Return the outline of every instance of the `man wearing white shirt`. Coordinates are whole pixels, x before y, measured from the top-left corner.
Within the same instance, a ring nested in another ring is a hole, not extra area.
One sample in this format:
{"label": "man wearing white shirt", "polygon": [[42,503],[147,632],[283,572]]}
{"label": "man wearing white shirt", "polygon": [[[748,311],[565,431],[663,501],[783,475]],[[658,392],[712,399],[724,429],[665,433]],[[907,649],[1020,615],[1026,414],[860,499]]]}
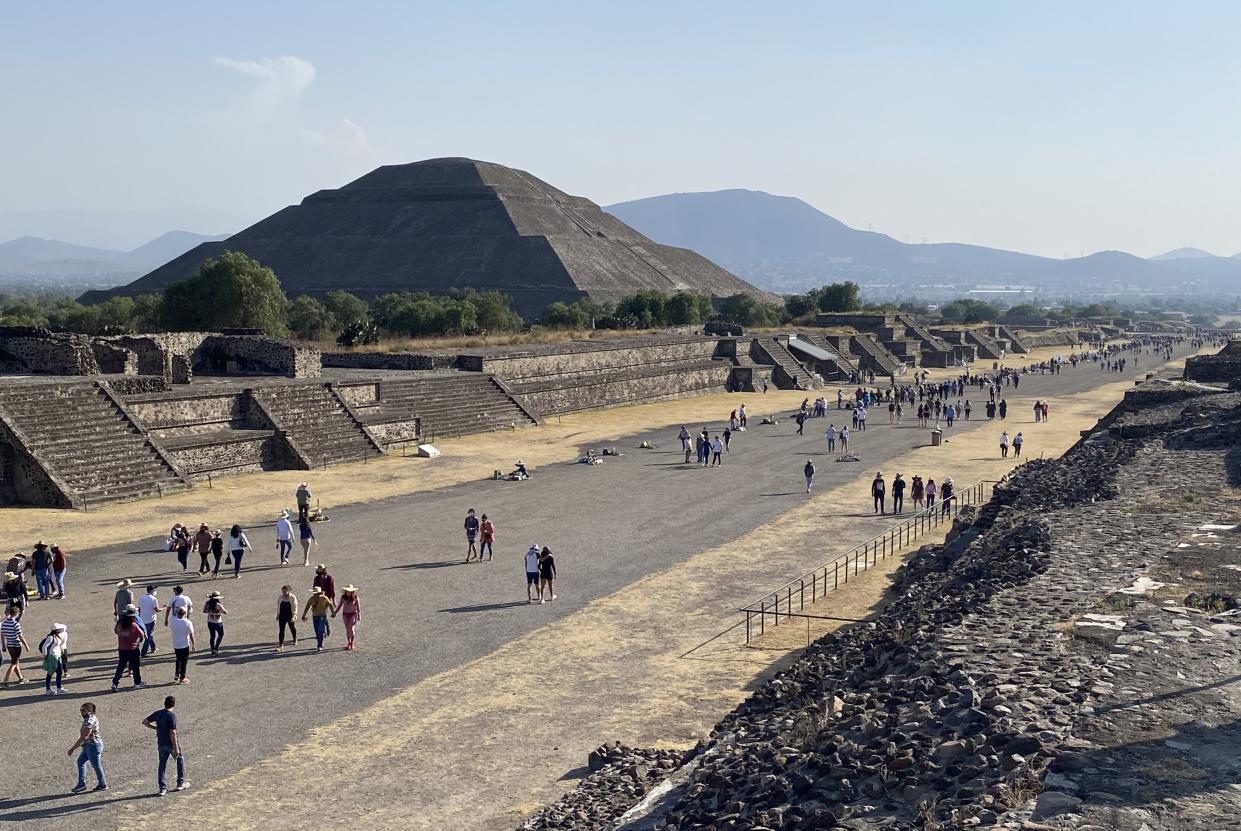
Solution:
{"label": "man wearing white shirt", "polygon": [[194,626],[188,618],[185,606],[178,606],[175,610],[175,617],[171,619],[170,634],[175,656],[174,683],[188,683],[187,671],[188,657],[190,651],[195,645]]}
{"label": "man wearing white shirt", "polygon": [[529,604],[534,602],[532,591],[537,590],[539,579],[539,559],[540,549],[538,544],[533,544],[525,555],[525,568],[527,579],[527,591]]}
{"label": "man wearing white shirt", "polygon": [[185,617],[188,618],[192,611],[193,604],[191,599],[183,593],[183,587],[179,585],[173,587],[173,596],[170,600],[165,610],[165,626],[169,626],[170,618],[176,615],[178,609],[184,609]]}
{"label": "man wearing white shirt", "polygon": [[282,513],[275,526],[280,564],[288,564],[293,542],[293,528],[287,511]]}
{"label": "man wearing white shirt", "polygon": [[165,609],[160,605],[157,595],[157,587],[153,585],[148,585],[145,593],[138,601],[139,621],[144,628],[147,636],[142,647],[142,656],[145,657],[149,653],[155,653],[157,650],[154,636],[156,628],[158,612]]}

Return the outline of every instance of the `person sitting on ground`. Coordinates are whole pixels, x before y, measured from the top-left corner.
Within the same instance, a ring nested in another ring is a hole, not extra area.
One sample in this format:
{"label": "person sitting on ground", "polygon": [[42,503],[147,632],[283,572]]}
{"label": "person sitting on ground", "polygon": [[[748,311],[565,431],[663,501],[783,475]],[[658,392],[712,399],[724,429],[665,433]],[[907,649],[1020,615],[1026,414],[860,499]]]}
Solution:
{"label": "person sitting on ground", "polygon": [[525,480],[530,478],[530,475],[525,465],[524,461],[518,460],[516,463],[515,470],[510,474],[509,478],[512,480]]}

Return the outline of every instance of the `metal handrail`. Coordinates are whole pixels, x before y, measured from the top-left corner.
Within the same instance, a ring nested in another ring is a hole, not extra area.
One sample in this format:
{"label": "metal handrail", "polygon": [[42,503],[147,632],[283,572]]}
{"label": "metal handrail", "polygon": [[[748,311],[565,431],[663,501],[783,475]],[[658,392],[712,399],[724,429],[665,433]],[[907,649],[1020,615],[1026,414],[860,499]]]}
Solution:
{"label": "metal handrail", "polygon": [[906,520],[810,572],[792,580],[741,609],[745,616],[746,644],[750,645],[754,636],[754,621],[758,619],[758,635],[764,634],[769,617],[773,627],[794,617],[809,617],[802,614],[808,602],[812,604],[849,581],[851,573],[855,576],[902,550],[920,536],[954,518],[962,507],[985,503],[997,480],[982,480],[954,493],[949,502],[940,501],[916,513]]}

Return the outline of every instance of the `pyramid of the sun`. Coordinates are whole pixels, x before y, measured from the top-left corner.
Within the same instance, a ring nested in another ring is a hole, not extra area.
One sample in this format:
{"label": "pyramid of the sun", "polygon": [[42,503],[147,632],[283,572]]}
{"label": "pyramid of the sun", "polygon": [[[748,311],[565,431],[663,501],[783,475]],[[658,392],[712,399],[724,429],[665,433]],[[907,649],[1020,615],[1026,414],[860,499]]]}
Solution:
{"label": "pyramid of the sun", "polygon": [[762,295],[759,290],[693,251],[656,244],[586,199],[569,195],[525,172],[496,164],[461,158],[444,158],[379,168],[338,189],[319,191],[222,241],[205,243],[123,287],[89,293],[83,299],[93,303],[117,294],[132,295],[161,291],[168,284],[189,277],[204,260],[227,250],[240,250],[275,270],[288,297],[342,289],[368,299],[387,292],[420,291],[443,294],[454,288],[496,289],[510,296],[517,311],[533,316],[555,300],[570,302],[585,296],[612,301],[641,289],[686,290],[720,298],[741,292]]}

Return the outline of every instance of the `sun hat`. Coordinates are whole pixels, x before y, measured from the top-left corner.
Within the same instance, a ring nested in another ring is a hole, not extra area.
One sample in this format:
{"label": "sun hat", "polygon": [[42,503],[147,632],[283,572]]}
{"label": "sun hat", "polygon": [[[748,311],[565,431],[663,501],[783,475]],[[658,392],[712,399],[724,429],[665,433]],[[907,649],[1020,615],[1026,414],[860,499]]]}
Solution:
{"label": "sun hat", "polygon": [[133,604],[127,604],[123,610],[125,613],[136,614],[138,611],[137,607]]}
{"label": "sun hat", "polygon": [[133,584],[132,579],[126,578],[121,581],[117,583],[117,587],[131,587]]}
{"label": "sun hat", "polygon": [[67,631],[67,626],[62,623],[53,623],[53,624],[50,630],[54,632],[59,631]]}
{"label": "sun hat", "polygon": [[352,584],[350,584],[345,586],[342,590],[343,593],[356,593],[358,590],[358,588]]}
{"label": "sun hat", "polygon": [[322,573],[327,571],[327,567],[325,563],[321,563],[316,566],[316,573]]}
{"label": "sun hat", "polygon": [[311,588],[311,595],[319,595],[323,593],[323,589],[319,586],[315,586]]}
{"label": "sun hat", "polygon": [[7,570],[4,574],[4,580],[9,581],[17,579],[17,574]]}
{"label": "sun hat", "polygon": [[209,599],[222,599],[222,594],[218,591],[212,591],[208,596]]}

